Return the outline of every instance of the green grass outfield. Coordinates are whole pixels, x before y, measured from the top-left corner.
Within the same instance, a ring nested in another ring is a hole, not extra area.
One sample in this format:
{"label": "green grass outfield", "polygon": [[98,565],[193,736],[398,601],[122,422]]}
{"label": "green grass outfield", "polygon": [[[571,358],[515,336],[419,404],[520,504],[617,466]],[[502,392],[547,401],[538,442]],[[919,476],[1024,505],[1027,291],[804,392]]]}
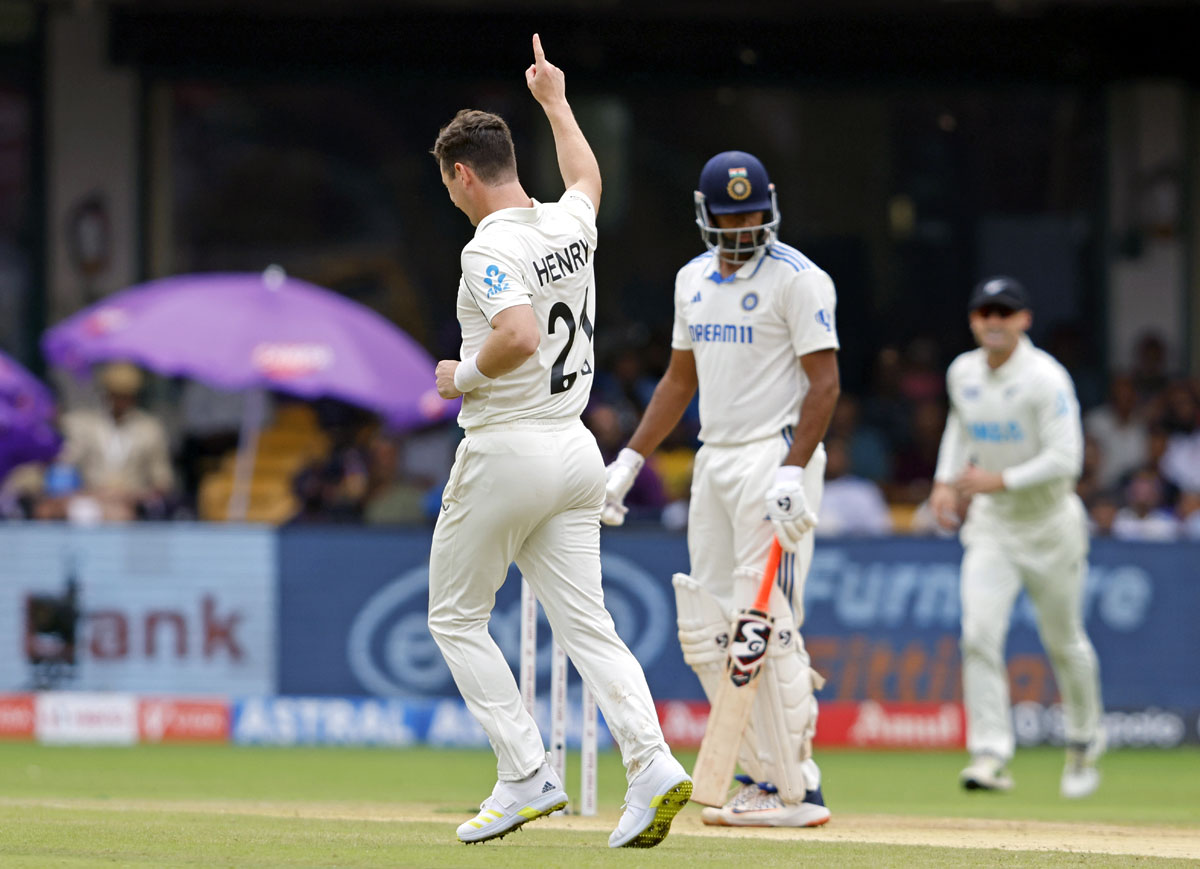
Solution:
{"label": "green grass outfield", "polygon": [[[0,744],[0,867],[222,866],[471,867],[568,867],[823,866],[1194,866],[1200,864],[1200,750],[1122,750],[1103,758],[1104,783],[1095,797],[1072,803],[1056,795],[1063,754],[1051,749],[1022,750],[1011,768],[1018,786],[1011,794],[968,794],[957,789],[957,773],[965,758],[957,753],[823,751],[819,756],[833,820],[815,830],[737,830],[703,827],[696,806],[683,811],[664,845],[650,851],[609,850],[606,836],[617,820],[625,785],[617,754],[605,751],[600,762],[600,815],[594,819],[571,817],[542,819],[499,841],[468,847],[456,842],[454,828],[473,813],[494,782],[494,760],[489,752],[427,749],[260,748],[219,746],[146,746],[134,748],[87,748]],[[577,796],[579,762],[572,756],[567,790]]]}

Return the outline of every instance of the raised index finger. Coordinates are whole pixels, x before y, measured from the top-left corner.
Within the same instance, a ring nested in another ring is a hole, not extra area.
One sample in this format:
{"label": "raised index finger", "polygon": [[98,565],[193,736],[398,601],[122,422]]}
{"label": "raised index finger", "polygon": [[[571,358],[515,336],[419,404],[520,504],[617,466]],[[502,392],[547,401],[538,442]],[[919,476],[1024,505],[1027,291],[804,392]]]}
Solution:
{"label": "raised index finger", "polygon": [[535,33],[532,38],[533,51],[536,63],[545,63],[545,56],[541,44],[539,34]]}

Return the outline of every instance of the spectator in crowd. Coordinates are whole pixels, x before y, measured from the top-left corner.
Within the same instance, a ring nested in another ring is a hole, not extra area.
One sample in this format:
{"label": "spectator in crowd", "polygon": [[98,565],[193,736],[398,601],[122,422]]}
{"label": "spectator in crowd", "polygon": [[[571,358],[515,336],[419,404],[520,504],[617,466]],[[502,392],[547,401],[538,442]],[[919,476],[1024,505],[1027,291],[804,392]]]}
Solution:
{"label": "spectator in crowd", "polygon": [[1112,525],[1113,536],[1118,539],[1144,541],[1171,541],[1178,538],[1180,529],[1178,519],[1165,505],[1165,488],[1162,479],[1154,468],[1143,468],[1134,474],[1128,484],[1126,492],[1126,505],[1117,512]]}
{"label": "spectator in crowd", "polygon": [[891,448],[884,434],[873,426],[861,423],[861,403],[856,396],[843,392],[839,398],[829,429],[829,436],[840,438],[845,442],[848,455],[850,474],[880,483],[891,477]]}
{"label": "spectator in crowd", "polygon": [[1180,434],[1188,435],[1194,432],[1200,415],[1200,406],[1194,393],[1192,384],[1187,378],[1178,378],[1171,381],[1158,396],[1155,402],[1159,408],[1156,416],[1172,436]]}
{"label": "spectator in crowd", "polygon": [[611,355],[607,371],[599,372],[591,401],[599,401],[609,406],[616,412],[621,430],[627,435],[633,430],[649,402],[656,384],[656,380],[646,374],[642,352],[633,342],[624,342]]}
{"label": "spectator in crowd", "polygon": [[892,522],[887,503],[879,486],[873,481],[851,474],[849,449],[844,439],[834,436],[826,439],[827,460],[824,492],[818,513],[818,523],[815,530],[819,536],[862,535],[882,535],[892,532]]}
{"label": "spectator in crowd", "polygon": [[899,390],[907,401],[918,404],[932,400],[941,400],[945,395],[945,378],[940,363],[937,343],[930,336],[917,336],[906,346],[902,361],[902,367],[899,379]]}
{"label": "spectator in crowd", "polygon": [[1104,459],[1103,450],[1098,441],[1089,435],[1085,435],[1083,442],[1083,461],[1081,474],[1076,484],[1076,492],[1086,505],[1091,497],[1105,488],[1100,484],[1099,471]]}
{"label": "spectator in crowd", "polygon": [[1190,491],[1182,493],[1179,498],[1177,510],[1182,529],[1182,535],[1185,539],[1200,541],[1200,491]]}
{"label": "spectator in crowd", "polygon": [[1119,493],[1112,491],[1102,491],[1093,495],[1087,503],[1089,537],[1112,537],[1114,523],[1120,509],[1121,499]]}
{"label": "spectator in crowd", "polygon": [[910,403],[901,390],[903,367],[901,354],[895,346],[888,345],[881,348],[876,356],[872,374],[871,386],[864,400],[862,418],[864,424],[891,435],[894,439],[908,431],[910,423]]}
{"label": "spectator in crowd", "polygon": [[1103,489],[1114,489],[1131,473],[1145,464],[1147,460],[1148,425],[1139,403],[1133,377],[1128,374],[1118,374],[1112,378],[1107,402],[1087,412],[1084,417],[1084,429],[1089,438],[1094,439],[1100,447],[1102,458],[1095,481]]}
{"label": "spectator in crowd", "polygon": [[928,398],[916,405],[913,414],[913,423],[909,442],[899,449],[894,458],[892,479],[888,491],[888,500],[893,503],[918,504],[928,497],[936,463],[946,418],[945,408],[939,399]]}
{"label": "spectator in crowd", "polygon": [[313,403],[321,427],[331,438],[331,447],[328,455],[307,464],[293,477],[293,493],[300,505],[297,513],[290,521],[297,524],[320,523],[355,523],[363,520],[370,487],[368,445],[377,425],[370,413],[356,407],[329,398]]}
{"label": "spectator in crowd", "polygon": [[1158,464],[1159,469],[1166,480],[1179,490],[1200,491],[1200,406],[1189,382],[1185,380],[1176,380],[1169,385],[1164,396],[1165,411],[1163,422],[1169,433],[1165,450]]}
{"label": "spectator in crowd", "polygon": [[293,492],[299,504],[298,512],[289,522],[293,524],[352,523],[360,522],[364,517],[367,489],[366,460],[356,451],[342,450],[326,459],[305,465],[293,478]]}
{"label": "spectator in crowd", "polygon": [[173,477],[166,433],[162,421],[136,406],[144,381],[141,371],[130,363],[118,362],[105,365],[97,376],[106,407],[99,409],[80,409],[63,414],[62,424],[65,442],[57,463],[77,469],[81,492],[66,499],[54,499],[41,514],[50,518],[65,516],[75,500],[75,508],[84,503],[98,507],[100,519],[122,521],[138,518],[166,518],[169,512]]}
{"label": "spectator in crowd", "polygon": [[367,468],[363,518],[369,524],[417,523],[425,519],[424,500],[433,482],[431,478],[418,479],[407,473],[404,460],[405,442],[403,437],[378,431],[369,439],[366,449]]}
{"label": "spectator in crowd", "polygon": [[[1160,467],[1169,445],[1171,433],[1161,422],[1151,422],[1147,436],[1147,453],[1145,465],[1156,469]],[[1168,495],[1173,496],[1173,490]]]}
{"label": "spectator in crowd", "polygon": [[[667,501],[663,483],[657,470],[656,456],[650,461],[645,462],[635,478],[634,482],[624,502],[629,511],[627,518],[633,520],[658,520]],[[593,401],[585,413],[583,420],[595,437],[606,465],[614,461],[628,437],[628,432],[622,429],[620,412],[613,405]]]}
{"label": "spectator in crowd", "polygon": [[[246,394],[242,392],[229,392],[216,389],[196,380],[188,380],[182,384],[178,416],[180,440],[178,453],[182,490],[186,497],[194,499],[201,481],[206,474],[216,469],[224,456],[237,448]],[[264,396],[264,415],[269,416],[271,412],[271,398]]]}
{"label": "spectator in crowd", "polygon": [[1045,349],[1066,368],[1074,383],[1081,408],[1086,409],[1094,408],[1104,400],[1104,373],[1092,362],[1094,342],[1090,341],[1087,331],[1076,321],[1058,322],[1050,329],[1045,341]]}
{"label": "spectator in crowd", "polygon": [[1157,332],[1146,332],[1139,337],[1134,348],[1134,361],[1131,373],[1134,387],[1140,402],[1145,403],[1161,393],[1168,383],[1167,364],[1167,347],[1162,337]]}

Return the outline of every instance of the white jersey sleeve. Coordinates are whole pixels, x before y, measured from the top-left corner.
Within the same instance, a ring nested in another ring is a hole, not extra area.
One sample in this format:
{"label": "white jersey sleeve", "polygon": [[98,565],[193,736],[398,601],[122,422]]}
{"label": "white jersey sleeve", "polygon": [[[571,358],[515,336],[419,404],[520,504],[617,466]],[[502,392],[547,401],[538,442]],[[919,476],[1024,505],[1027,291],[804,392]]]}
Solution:
{"label": "white jersey sleeve", "polygon": [[532,304],[532,293],[526,282],[524,271],[509,251],[495,245],[469,244],[461,253],[462,281],[467,291],[490,325],[498,313],[516,304]]}
{"label": "white jersey sleeve", "polygon": [[694,258],[677,272],[674,293],[674,315],[671,344],[672,349],[690,351],[694,348],[688,321],[689,302],[696,298],[688,293],[699,292],[692,289],[698,280],[697,273],[702,274],[715,266],[712,253],[705,253]]}
{"label": "white jersey sleeve", "polygon": [[596,212],[595,207],[590,198],[580,190],[567,190],[558,202],[564,210],[579,221],[586,240],[594,249],[598,238],[598,233],[596,225]]}
{"label": "white jersey sleeve", "polygon": [[1023,489],[1062,478],[1077,479],[1082,470],[1083,440],[1080,409],[1072,381],[1066,371],[1055,361],[1044,356],[1038,377],[1033,381],[1030,398],[1041,450],[1031,458],[1001,472],[1007,490]]}
{"label": "white jersey sleeve", "polygon": [[775,296],[782,317],[788,326],[794,351],[798,357],[820,350],[840,349],[835,322],[836,299],[833,282],[827,273],[814,269],[797,272],[787,290]]}

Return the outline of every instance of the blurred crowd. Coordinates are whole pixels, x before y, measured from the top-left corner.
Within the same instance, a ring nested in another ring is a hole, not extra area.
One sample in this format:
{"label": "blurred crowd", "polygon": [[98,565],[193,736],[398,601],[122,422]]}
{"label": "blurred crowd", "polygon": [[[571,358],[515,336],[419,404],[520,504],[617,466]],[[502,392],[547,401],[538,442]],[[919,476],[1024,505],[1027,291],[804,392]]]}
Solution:
{"label": "blurred crowd", "polygon": [[[390,431],[371,414],[335,401],[304,402],[272,395],[250,464],[238,467],[239,444],[245,452],[244,395],[220,393],[195,382],[154,379],[129,363],[115,363],[98,370],[92,399],[67,403],[58,416],[63,445],[54,460],[15,467],[0,480],[0,518],[80,522],[240,518],[284,524],[339,523],[385,524],[430,523],[435,519],[460,432],[452,422],[403,433]],[[1164,342],[1151,333],[1138,341],[1129,370],[1104,373],[1073,366],[1068,353],[1059,356],[1075,378],[1082,405],[1085,436],[1084,470],[1078,485],[1094,536],[1143,541],[1200,540],[1200,381],[1169,372]],[[923,338],[879,349],[864,388],[844,388],[825,441],[828,461],[818,535],[937,534],[926,506],[947,411],[944,354],[936,342]],[[651,397],[670,350],[662,340],[626,340],[602,353],[584,422],[594,433],[607,463],[624,446]],[[673,433],[645,465],[626,501],[630,522],[684,529],[699,422],[694,401]],[[242,506],[234,507],[241,474]]]}

